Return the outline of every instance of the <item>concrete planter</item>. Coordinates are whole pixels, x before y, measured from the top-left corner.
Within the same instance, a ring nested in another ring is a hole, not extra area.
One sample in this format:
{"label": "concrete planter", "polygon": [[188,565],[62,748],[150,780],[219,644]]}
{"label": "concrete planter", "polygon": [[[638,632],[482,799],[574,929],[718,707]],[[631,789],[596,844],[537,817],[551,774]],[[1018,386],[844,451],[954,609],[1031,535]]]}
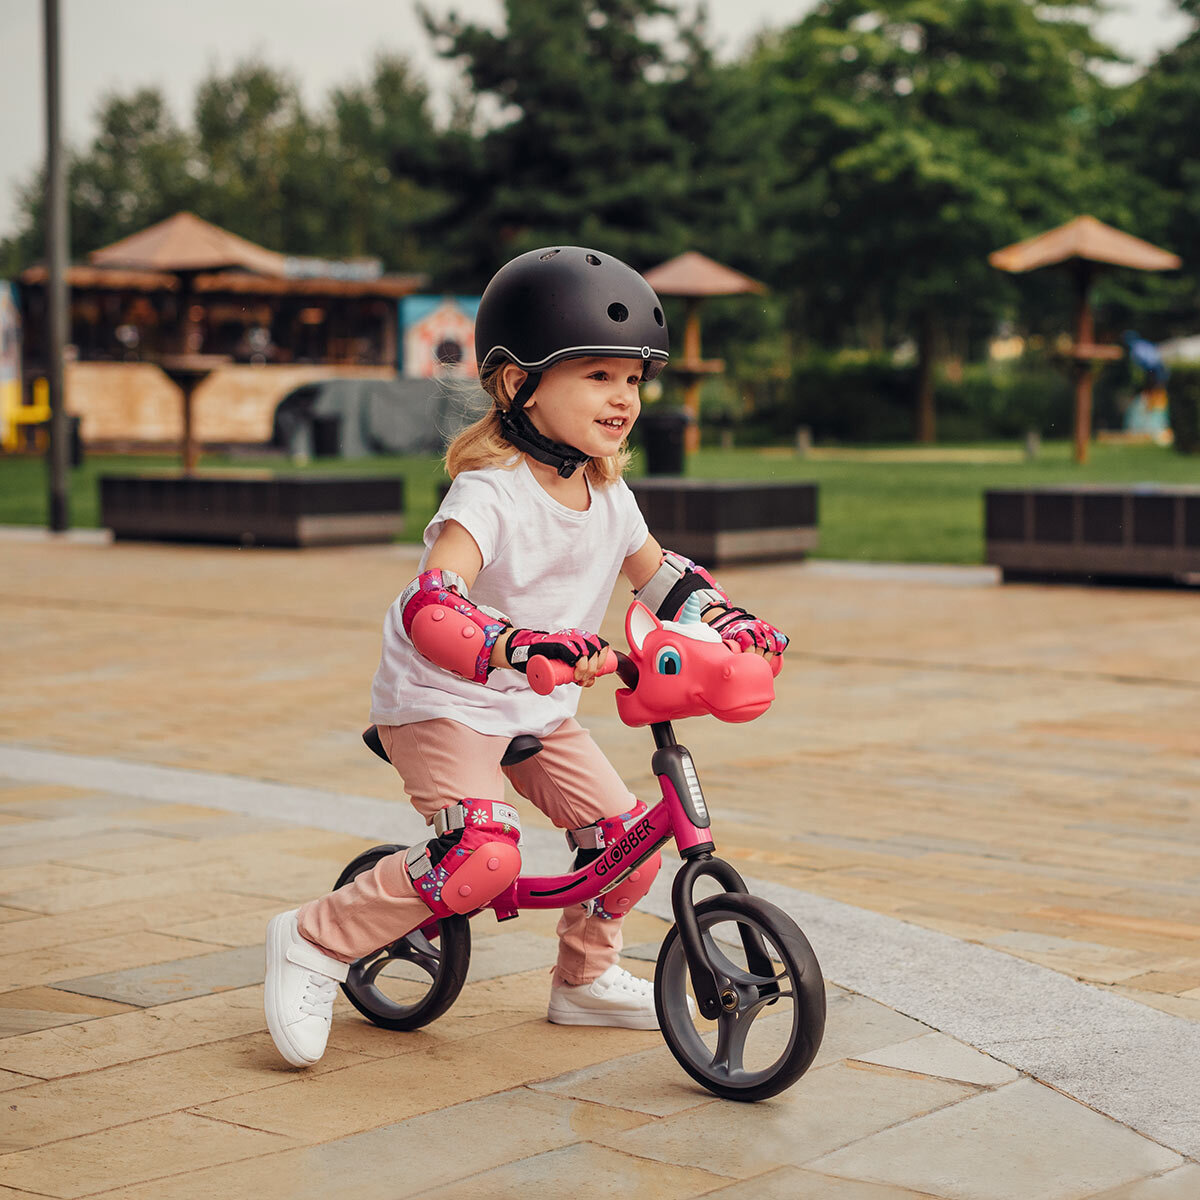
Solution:
{"label": "concrete planter", "polygon": [[1080,485],[1031,489],[994,490],[985,493],[986,560],[1001,568],[1005,581],[1060,578],[1084,581],[1093,577],[1153,582],[1200,583],[1200,487]]}
{"label": "concrete planter", "polygon": [[158,540],[290,547],[387,542],[403,530],[403,479],[395,478],[296,476],[282,477],[229,474],[188,476],[151,475],[105,476],[100,478],[101,522],[118,540]]}
{"label": "concrete planter", "polygon": [[801,560],[818,545],[818,500],[816,483],[730,481],[655,477],[628,480],[651,531],[662,545],[708,566],[757,561]]}

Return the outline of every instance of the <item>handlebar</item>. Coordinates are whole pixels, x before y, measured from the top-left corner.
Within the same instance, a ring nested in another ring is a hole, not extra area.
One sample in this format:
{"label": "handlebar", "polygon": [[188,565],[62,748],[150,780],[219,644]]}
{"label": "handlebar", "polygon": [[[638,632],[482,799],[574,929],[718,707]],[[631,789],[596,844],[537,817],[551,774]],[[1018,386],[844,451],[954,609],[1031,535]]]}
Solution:
{"label": "handlebar", "polygon": [[[575,666],[560,660],[550,659],[540,655],[530,657],[527,664],[526,674],[533,691],[540,695],[547,695],[556,687],[574,681]],[[616,672],[619,668],[619,655],[610,647],[606,647],[597,675],[602,675]]]}

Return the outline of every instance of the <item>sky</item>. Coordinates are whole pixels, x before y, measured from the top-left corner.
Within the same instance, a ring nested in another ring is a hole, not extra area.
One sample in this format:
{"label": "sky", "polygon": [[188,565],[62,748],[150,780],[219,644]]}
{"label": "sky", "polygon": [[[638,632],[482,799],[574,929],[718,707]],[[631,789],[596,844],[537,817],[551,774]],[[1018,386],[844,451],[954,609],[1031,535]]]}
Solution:
{"label": "sky", "polygon": [[[291,73],[300,83],[305,102],[316,108],[333,86],[365,78],[374,55],[382,51],[405,53],[429,82],[436,104],[453,85],[454,69],[434,55],[411,0],[175,0],[61,0],[64,137],[73,145],[85,146],[94,133],[93,117],[104,95],[157,85],[181,123],[188,123],[195,86],[214,70],[226,71],[243,58],[254,56]],[[17,186],[29,180],[45,154],[42,0],[0,0],[0,238],[15,231]],[[1111,11],[1097,26],[1102,37],[1140,64],[1179,40],[1188,26],[1168,0],[1108,0]],[[710,40],[722,58],[734,57],[757,32],[793,23],[812,7],[815,0],[708,0]],[[426,0],[430,10],[498,24],[503,0]]]}

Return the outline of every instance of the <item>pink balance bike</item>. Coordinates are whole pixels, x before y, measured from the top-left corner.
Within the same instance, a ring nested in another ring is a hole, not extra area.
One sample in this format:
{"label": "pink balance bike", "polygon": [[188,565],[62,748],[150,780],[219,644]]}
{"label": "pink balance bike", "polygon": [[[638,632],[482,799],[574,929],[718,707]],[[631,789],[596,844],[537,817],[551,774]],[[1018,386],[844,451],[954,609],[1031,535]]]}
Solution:
{"label": "pink balance bike", "polygon": [[[672,884],[673,925],[668,931],[657,958],[653,993],[660,1027],[671,1052],[688,1074],[717,1096],[750,1102],[772,1096],[794,1083],[811,1065],[823,1036],[826,1005],[822,975],[811,946],[797,924],[778,907],[751,895],[736,869],[713,854],[709,812],[689,751],[675,740],[671,720],[707,713],[729,722],[749,722],[769,708],[781,659],[740,653],[690,613],[673,622],[661,622],[636,600],[625,619],[630,655],[609,651],[603,672],[616,672],[625,686],[616,693],[617,710],[625,725],[650,726],[656,745],[651,766],[660,783],[662,800],[625,829],[624,836],[599,851],[580,852],[586,864],[564,875],[521,878],[488,905],[502,921],[518,915],[521,909],[552,909],[594,901],[617,888],[673,839],[683,860]],[[469,914],[430,918],[426,924],[353,964],[343,988],[354,1007],[375,1024],[393,1030],[415,1030],[448,1010],[467,979],[470,944]],[[529,663],[529,682],[541,695],[573,678],[572,667],[537,658]],[[341,886],[385,857],[408,847],[384,844],[363,852],[344,869],[335,886]],[[542,749],[538,739],[524,734],[511,741],[502,764],[517,764]],[[710,876],[724,891],[696,901],[693,894],[698,879]],[[386,759],[374,725],[363,735],[368,745]]]}

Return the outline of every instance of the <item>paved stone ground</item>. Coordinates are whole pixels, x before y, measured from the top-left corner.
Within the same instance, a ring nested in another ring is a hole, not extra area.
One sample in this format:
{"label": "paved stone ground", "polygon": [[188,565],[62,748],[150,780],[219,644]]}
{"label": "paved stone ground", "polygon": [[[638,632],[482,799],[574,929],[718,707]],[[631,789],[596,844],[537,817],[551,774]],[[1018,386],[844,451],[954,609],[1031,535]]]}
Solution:
{"label": "paved stone ground", "polygon": [[[307,1197],[348,1189],[361,1196],[537,1197],[563,1194],[780,1197],[1103,1197],[1157,1200],[1200,1196],[1200,1125],[1189,1089],[1200,1019],[1200,819],[1195,702],[1200,686],[1200,598],[1190,593],[995,587],[988,572],[791,566],[725,573],[728,589],[796,635],[774,710],[752,727],[683,724],[714,806],[719,848],[809,929],[831,979],[828,1035],[816,1067],[783,1097],[749,1107],[714,1100],[683,1076],[656,1034],[558,1028],[543,1021],[554,923],[546,913],[477,929],[472,981],[450,1013],[420,1034],[390,1034],[366,1024],[340,999],[330,1051],[317,1070],[297,1073],[275,1057],[261,1015],[261,937],[266,918],[328,886],[345,860],[375,840],[399,788],[357,741],[384,608],[413,570],[408,548],[280,553],[0,539],[0,1196]],[[653,796],[645,737],[618,724],[604,683],[585,696],[585,719],[635,789]],[[630,966],[646,975],[667,914],[659,892],[629,923]],[[1130,1060],[1127,1088],[1104,1060],[1143,1044],[1164,1051],[1150,1078]],[[1003,994],[1020,1002],[989,1010],[979,971]],[[621,600],[613,602],[608,632],[618,635]],[[534,819],[533,847],[553,844]]]}

